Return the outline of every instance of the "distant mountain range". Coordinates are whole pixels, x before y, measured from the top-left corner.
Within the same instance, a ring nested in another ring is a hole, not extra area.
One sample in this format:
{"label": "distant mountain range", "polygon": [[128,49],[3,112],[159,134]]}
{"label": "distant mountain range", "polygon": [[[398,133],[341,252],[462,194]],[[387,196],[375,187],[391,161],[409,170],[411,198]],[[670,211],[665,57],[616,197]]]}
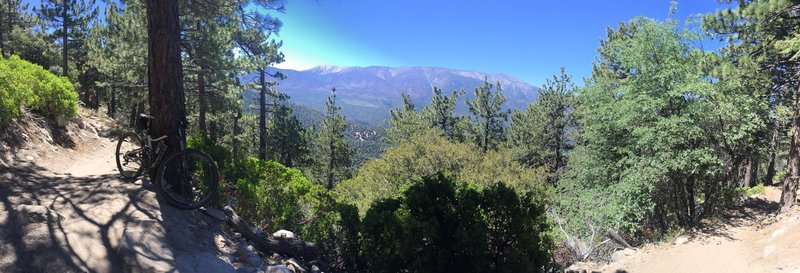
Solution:
{"label": "distant mountain range", "polygon": [[[427,67],[386,67],[380,66],[360,67],[319,66],[307,70],[269,69],[270,74],[278,71],[286,75],[287,79],[279,81],[278,89],[292,97],[289,101],[324,113],[326,99],[331,93],[331,88],[336,87],[337,103],[342,109],[342,113],[351,121],[358,121],[377,127],[382,126],[385,120],[390,118],[390,110],[402,105],[401,92],[407,92],[415,105],[420,109],[429,103],[433,93],[433,87],[439,87],[448,93],[454,90],[464,89],[468,97],[471,97],[474,89],[482,84],[485,78],[494,83],[499,81],[507,99],[506,108],[523,109],[537,98],[538,88],[515,78],[502,74],[492,74],[479,72]],[[466,113],[466,106],[462,98],[457,108],[459,112]],[[257,79],[257,74],[249,74],[242,79],[246,81]]]}

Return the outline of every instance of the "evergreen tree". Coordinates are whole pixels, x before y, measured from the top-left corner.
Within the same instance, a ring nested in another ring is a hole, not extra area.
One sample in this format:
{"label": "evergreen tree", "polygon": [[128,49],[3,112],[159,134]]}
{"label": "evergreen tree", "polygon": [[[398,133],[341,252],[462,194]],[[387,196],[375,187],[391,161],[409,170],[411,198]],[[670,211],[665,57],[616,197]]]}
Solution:
{"label": "evergreen tree", "polygon": [[426,125],[420,113],[416,111],[415,105],[411,102],[408,94],[404,92],[402,93],[403,105],[401,108],[390,110],[391,119],[387,120],[385,129],[386,135],[383,140],[389,143],[397,144],[423,131],[426,127]]}
{"label": "evergreen tree", "polygon": [[96,84],[105,91],[101,97],[106,101],[108,114],[113,117],[119,117],[117,113],[123,113],[131,124],[141,108],[137,106],[145,100],[147,93],[147,31],[146,12],[144,3],[133,1],[127,1],[125,6],[121,7],[114,3],[109,3],[105,11],[106,25],[96,24],[90,32],[88,44],[88,64],[92,67],[96,67],[101,75]]}
{"label": "evergreen tree", "polygon": [[21,0],[2,0],[0,3],[0,57],[9,57],[11,54],[10,49],[8,45],[11,38],[11,33],[18,27],[21,22],[21,11],[27,9],[28,4],[21,5]]}
{"label": "evergreen tree", "polygon": [[70,76],[69,69],[69,60],[82,61],[85,57],[85,53],[83,43],[89,29],[89,24],[93,18],[97,17],[98,11],[95,7],[95,0],[43,0],[39,8],[33,9],[47,24],[53,31],[53,36],[54,40],[58,40],[62,51],[61,62],[62,76]]}
{"label": "evergreen tree", "polygon": [[485,152],[491,149],[496,149],[506,139],[505,124],[508,120],[509,110],[502,110],[502,105],[506,99],[503,94],[499,81],[495,84],[489,83],[487,78],[481,86],[476,88],[474,92],[475,98],[472,100],[467,100],[467,105],[471,113],[478,119],[476,126],[473,127],[475,142],[481,151]]}
{"label": "evergreen tree", "polygon": [[333,87],[332,94],[327,100],[326,105],[325,119],[315,141],[315,148],[314,157],[317,162],[318,167],[315,173],[317,179],[321,181],[326,188],[331,189],[343,180],[350,178],[351,174],[351,159],[353,152],[350,148],[348,143],[344,137],[347,124],[346,118],[339,113],[340,109],[336,104],[336,91]]}
{"label": "evergreen tree", "polygon": [[453,141],[461,141],[465,136],[465,134],[458,125],[461,118],[455,115],[456,101],[466,93],[462,90],[458,91],[454,91],[449,95],[444,95],[441,89],[435,86],[433,90],[434,94],[429,105],[423,109],[423,115],[431,124],[435,128],[440,129],[444,136]]}
{"label": "evergreen tree", "polygon": [[[758,88],[765,91],[761,95],[769,99],[774,116],[780,117],[774,109],[779,109],[781,103],[793,112],[790,123],[775,119],[772,135],[780,135],[780,124],[791,124],[792,136],[789,149],[788,170],[783,186],[781,201],[781,210],[785,211],[795,203],[797,190],[800,183],[800,95],[800,85],[796,80],[800,73],[797,56],[800,52],[800,17],[795,16],[800,5],[797,1],[771,0],[761,0],[759,1],[740,1],[736,7],[721,10],[714,14],[709,14],[703,17],[703,27],[721,35],[720,37],[728,38],[729,43],[727,49],[733,62],[728,67],[744,69],[748,67],[753,69],[746,73],[741,73],[748,79],[755,71],[770,78],[772,82],[765,88]],[[770,147],[777,147],[778,137],[772,137]],[[775,166],[773,158],[768,166]],[[767,170],[767,174],[774,173],[774,170]],[[771,152],[769,157],[774,158],[775,154]],[[762,134],[766,139],[766,134]]]}
{"label": "evergreen tree", "polygon": [[540,91],[537,101],[529,105],[524,112],[516,111],[512,114],[509,134],[512,146],[519,149],[519,161],[526,165],[535,167],[544,165],[550,173],[556,175],[551,182],[555,182],[563,171],[565,166],[564,153],[570,149],[570,140],[568,130],[576,124],[573,116],[574,106],[574,97],[576,88],[571,81],[571,77],[566,74],[563,67],[559,74],[548,80]]}
{"label": "evergreen tree", "polygon": [[273,159],[288,167],[293,167],[306,164],[308,159],[309,151],[309,145],[306,132],[297,117],[292,114],[292,109],[284,105],[278,105],[275,110],[271,118],[269,133],[270,136],[268,144],[269,144]]}
{"label": "evergreen tree", "polygon": [[[180,140],[178,130],[186,117],[180,42],[181,42],[178,1],[147,0],[148,44],[148,74],[149,104],[150,114],[155,117],[150,133],[157,136],[166,135],[170,141],[185,141],[185,133]],[[164,153],[168,154],[177,151],[177,145],[169,145]],[[155,167],[150,174],[151,178],[156,177]]]}
{"label": "evergreen tree", "polygon": [[214,142],[218,135],[217,130],[209,130],[217,128],[216,123],[209,124],[209,116],[220,111],[226,112],[239,105],[235,101],[236,97],[232,93],[239,90],[235,85],[235,76],[239,73],[234,52],[234,42],[231,38],[240,26],[236,10],[236,5],[227,1],[198,2],[190,1],[184,5],[184,15],[181,20],[185,34],[182,44],[186,53],[184,63],[188,97],[195,101],[187,102],[197,114],[197,127],[200,134],[209,135]]}
{"label": "evergreen tree", "polygon": [[238,46],[246,56],[244,60],[246,70],[255,69],[259,74],[258,82],[259,100],[259,158],[263,160],[267,158],[267,132],[266,128],[268,108],[267,102],[269,97],[284,100],[288,97],[273,87],[276,83],[267,80],[267,76],[281,79],[285,76],[280,73],[269,74],[266,69],[272,65],[283,62],[283,55],[279,50],[282,44],[270,38],[272,33],[278,32],[282,24],[280,20],[262,11],[272,10],[282,12],[285,8],[280,1],[268,1],[255,1],[260,7],[246,9],[242,6],[246,3],[240,3],[241,19],[241,25],[234,38]]}
{"label": "evergreen tree", "polygon": [[[4,26],[0,26],[5,31],[7,36],[4,35],[6,55],[17,55],[23,59],[42,66],[47,69],[54,70],[50,68],[55,66],[58,61],[58,51],[55,45],[51,43],[43,20],[37,16],[24,10],[28,4],[18,6],[19,10],[5,12],[5,22]],[[6,9],[13,6],[13,0],[5,0],[1,1]]]}

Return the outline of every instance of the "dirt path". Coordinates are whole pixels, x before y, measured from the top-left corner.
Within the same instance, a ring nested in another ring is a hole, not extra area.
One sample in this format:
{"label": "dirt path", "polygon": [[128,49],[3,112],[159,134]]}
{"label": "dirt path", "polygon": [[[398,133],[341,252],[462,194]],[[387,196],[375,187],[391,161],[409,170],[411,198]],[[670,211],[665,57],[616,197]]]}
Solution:
{"label": "dirt path", "polygon": [[112,140],[94,135],[79,139],[73,149],[53,147],[38,153],[34,160],[17,160],[5,166],[0,165],[0,272],[126,272],[140,270],[147,272],[236,272],[229,257],[231,241],[219,236],[225,232],[216,221],[199,211],[181,211],[160,203],[148,181],[142,180],[131,182],[121,181],[115,167],[114,150],[116,143]]}
{"label": "dirt path", "polygon": [[649,245],[643,247],[634,254],[617,263],[613,263],[603,267],[603,272],[653,272],[657,273],[678,272],[718,272],[771,273],[775,272],[800,273],[800,213],[796,210],[776,217],[773,213],[778,210],[777,201],[780,196],[780,189],[768,187],[765,194],[748,200],[744,206],[737,211],[732,211],[726,216],[724,224],[707,227],[695,233],[687,243],[679,245],[671,244]]}

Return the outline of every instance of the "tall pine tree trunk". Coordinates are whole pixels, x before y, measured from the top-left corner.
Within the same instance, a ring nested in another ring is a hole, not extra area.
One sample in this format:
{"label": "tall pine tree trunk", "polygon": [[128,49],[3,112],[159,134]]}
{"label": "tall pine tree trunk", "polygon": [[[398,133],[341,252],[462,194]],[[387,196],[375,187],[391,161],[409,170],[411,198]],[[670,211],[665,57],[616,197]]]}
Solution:
{"label": "tall pine tree trunk", "polygon": [[113,117],[116,113],[116,95],[115,97],[116,92],[116,88],[112,87],[110,89],[110,96],[108,108],[108,116]]}
{"label": "tall pine tree trunk", "polygon": [[758,173],[759,157],[757,154],[753,154],[748,158],[745,175],[743,182],[743,186],[752,187],[756,185],[758,180]]}
{"label": "tall pine tree trunk", "polygon": [[68,12],[67,14],[68,8],[68,0],[63,0],[62,13],[62,43],[62,76],[68,77]]}
{"label": "tall pine tree trunk", "polygon": [[792,121],[792,137],[789,154],[788,163],[788,170],[787,177],[784,179],[780,203],[781,207],[781,212],[785,212],[795,203],[796,197],[796,191],[798,187],[798,179],[800,179],[800,149],[800,123],[800,87],[795,95],[795,112]]}
{"label": "tall pine tree trunk", "polygon": [[264,68],[259,69],[260,76],[259,81],[260,86],[259,107],[260,114],[259,117],[259,160],[266,160],[266,112],[267,114],[266,103],[267,89],[265,75],[266,73]]}
{"label": "tall pine tree trunk", "polygon": [[770,154],[769,161],[767,166],[766,175],[764,179],[764,185],[772,185],[774,181],[776,160],[777,148],[780,135],[780,129],[781,125],[780,123],[780,119],[776,118],[774,120],[774,126],[772,138],[770,144]]}
{"label": "tall pine tree trunk", "polygon": [[[168,149],[164,152],[168,154],[178,150],[178,141],[185,141],[185,139],[179,139],[179,129],[181,121],[185,118],[183,81],[181,61],[179,9],[177,0],[147,0],[148,39],[148,79],[150,114],[156,118],[151,126],[151,134],[157,137],[164,135],[168,136],[169,142]],[[154,168],[150,174],[153,179],[156,175]]]}
{"label": "tall pine tree trunk", "polygon": [[231,141],[231,151],[232,155],[231,159],[238,160],[239,156],[239,150],[237,138],[238,137],[240,128],[239,127],[239,121],[241,117],[241,112],[237,111],[236,115],[233,118],[232,134]]}
{"label": "tall pine tree trunk", "polygon": [[[7,16],[12,16],[9,14],[7,14],[5,10],[0,10],[0,58],[5,58],[6,56],[5,44],[4,35],[4,25],[6,21],[5,18]],[[8,32],[10,35],[11,31],[10,28],[10,24],[6,27],[8,27]]]}
{"label": "tall pine tree trunk", "polygon": [[206,92],[205,77],[205,68],[200,65],[197,76],[198,100],[199,105],[198,108],[198,126],[201,134],[208,135],[206,120],[207,104]]}
{"label": "tall pine tree trunk", "polygon": [[336,130],[335,126],[331,126],[331,130],[329,140],[329,152],[330,152],[328,165],[327,176],[327,189],[332,190],[334,186],[334,172],[335,156],[336,148],[334,145],[334,137],[336,134]]}

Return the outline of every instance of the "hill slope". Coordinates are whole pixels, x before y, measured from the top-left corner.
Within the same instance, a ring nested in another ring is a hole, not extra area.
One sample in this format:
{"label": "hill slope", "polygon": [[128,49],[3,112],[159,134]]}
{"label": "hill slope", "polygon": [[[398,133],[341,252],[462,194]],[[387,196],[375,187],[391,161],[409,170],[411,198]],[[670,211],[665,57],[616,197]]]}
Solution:
{"label": "hill slope", "polygon": [[[343,112],[350,120],[363,122],[373,126],[382,126],[384,120],[390,117],[389,110],[398,107],[402,104],[401,92],[407,92],[413,103],[420,108],[428,103],[432,96],[432,88],[436,86],[448,92],[462,89],[466,90],[468,95],[487,78],[491,82],[500,82],[507,99],[506,107],[514,109],[522,109],[535,100],[538,94],[538,88],[512,77],[506,75],[428,67],[386,67],[382,66],[360,67],[320,66],[302,71],[282,69],[271,69],[270,74],[278,71],[286,75],[286,79],[279,82],[278,89],[291,96],[291,102],[320,111],[324,111],[324,104],[334,86],[337,91],[337,100]],[[258,78],[255,73],[243,77],[243,81],[251,81]],[[459,110],[465,114],[466,108],[462,101]]]}

